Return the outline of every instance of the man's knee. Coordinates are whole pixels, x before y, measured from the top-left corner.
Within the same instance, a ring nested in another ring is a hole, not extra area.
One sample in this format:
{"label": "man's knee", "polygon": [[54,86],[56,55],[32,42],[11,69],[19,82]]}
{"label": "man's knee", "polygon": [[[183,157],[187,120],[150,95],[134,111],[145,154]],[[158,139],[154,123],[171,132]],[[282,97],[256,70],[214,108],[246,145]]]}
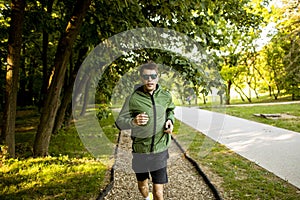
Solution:
{"label": "man's knee", "polygon": [[153,190],[153,194],[155,198],[153,198],[157,200],[161,200],[163,199],[163,195],[164,189],[162,184],[156,185],[155,183]]}
{"label": "man's knee", "polygon": [[148,188],[148,180],[147,179],[143,181],[138,181],[138,188],[141,190],[147,190]]}
{"label": "man's knee", "polygon": [[154,191],[154,195],[157,197],[163,197],[163,189],[159,189]]}
{"label": "man's knee", "polygon": [[147,179],[143,181],[138,181],[138,188],[144,198],[146,198],[148,196],[149,190],[148,184],[148,180]]}
{"label": "man's knee", "polygon": [[140,185],[138,186],[139,190],[143,190],[141,191],[146,190],[148,189],[148,186],[146,185]]}

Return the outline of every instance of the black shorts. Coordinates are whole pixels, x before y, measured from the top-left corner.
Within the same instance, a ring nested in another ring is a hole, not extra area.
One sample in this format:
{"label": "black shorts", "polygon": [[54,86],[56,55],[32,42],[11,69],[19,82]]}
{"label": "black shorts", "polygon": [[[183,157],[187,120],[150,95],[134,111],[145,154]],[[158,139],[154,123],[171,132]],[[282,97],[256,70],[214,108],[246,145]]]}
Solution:
{"label": "black shorts", "polygon": [[150,175],[151,175],[152,181],[154,184],[164,184],[168,183],[167,168],[168,167],[164,167],[164,168],[159,169],[155,171],[153,171],[142,173],[136,173],[136,177],[138,181],[143,181],[147,179],[150,179]]}
{"label": "black shorts", "polygon": [[141,154],[133,153],[132,166],[133,169],[136,174],[137,179],[138,181],[142,181],[146,179],[149,179],[151,174],[152,182],[158,184],[163,184],[168,182],[167,171],[167,160],[169,157],[168,150],[162,152],[158,153],[146,154]]}

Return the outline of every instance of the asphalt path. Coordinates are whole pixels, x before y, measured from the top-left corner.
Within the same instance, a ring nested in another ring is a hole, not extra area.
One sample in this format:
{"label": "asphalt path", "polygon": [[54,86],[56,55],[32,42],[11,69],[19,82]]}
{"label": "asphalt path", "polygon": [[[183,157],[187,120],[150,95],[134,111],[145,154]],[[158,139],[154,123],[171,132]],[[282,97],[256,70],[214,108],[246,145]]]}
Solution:
{"label": "asphalt path", "polygon": [[280,128],[231,116],[224,114],[209,111],[191,107],[176,107],[175,112],[175,117],[179,120],[196,129],[216,141],[224,145],[230,149],[251,161],[252,161],[281,178],[287,181],[300,189],[300,133]]}

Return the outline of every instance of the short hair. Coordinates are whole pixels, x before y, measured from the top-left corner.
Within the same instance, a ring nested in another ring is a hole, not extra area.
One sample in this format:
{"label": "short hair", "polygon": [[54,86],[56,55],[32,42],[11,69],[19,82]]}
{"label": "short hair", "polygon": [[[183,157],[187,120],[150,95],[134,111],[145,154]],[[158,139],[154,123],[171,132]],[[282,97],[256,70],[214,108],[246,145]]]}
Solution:
{"label": "short hair", "polygon": [[153,62],[149,62],[149,63],[144,64],[141,66],[139,72],[141,76],[143,72],[145,69],[156,70],[154,71],[158,72],[158,68],[157,64]]}

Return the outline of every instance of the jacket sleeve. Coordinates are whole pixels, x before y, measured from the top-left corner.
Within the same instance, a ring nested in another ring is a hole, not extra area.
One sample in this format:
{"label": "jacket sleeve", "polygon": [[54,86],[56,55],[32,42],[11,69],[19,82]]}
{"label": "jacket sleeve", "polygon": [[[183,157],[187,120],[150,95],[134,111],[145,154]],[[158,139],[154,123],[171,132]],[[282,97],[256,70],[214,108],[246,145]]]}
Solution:
{"label": "jacket sleeve", "polygon": [[119,130],[131,129],[134,125],[132,123],[133,118],[132,117],[129,108],[129,103],[130,97],[127,97],[120,112],[118,117],[115,123]]}
{"label": "jacket sleeve", "polygon": [[174,125],[175,121],[174,112],[175,108],[175,104],[173,103],[171,95],[170,96],[170,102],[167,108],[166,112],[167,118],[166,116],[167,120],[171,120]]}

